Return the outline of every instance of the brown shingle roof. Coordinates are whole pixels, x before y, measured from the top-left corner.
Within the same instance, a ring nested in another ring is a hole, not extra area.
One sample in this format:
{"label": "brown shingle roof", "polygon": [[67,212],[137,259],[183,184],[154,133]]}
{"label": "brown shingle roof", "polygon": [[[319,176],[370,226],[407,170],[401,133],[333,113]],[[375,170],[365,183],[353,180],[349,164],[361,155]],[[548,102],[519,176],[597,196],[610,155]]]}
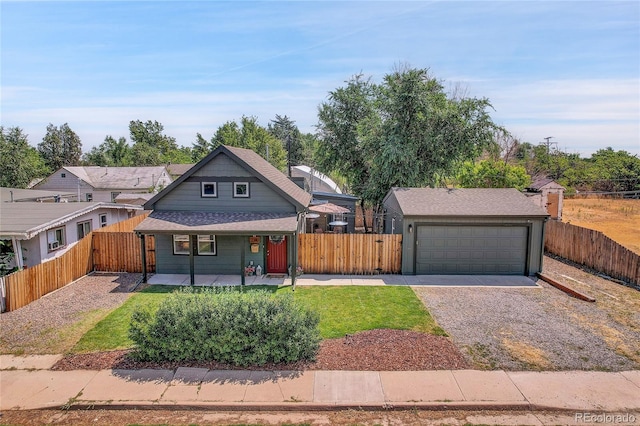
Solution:
{"label": "brown shingle roof", "polygon": [[524,195],[517,190],[512,188],[487,189],[483,188],[464,188],[458,189],[436,188],[393,188],[386,197],[394,196],[397,200],[403,215],[408,216],[523,216],[549,216],[546,212],[532,202]]}

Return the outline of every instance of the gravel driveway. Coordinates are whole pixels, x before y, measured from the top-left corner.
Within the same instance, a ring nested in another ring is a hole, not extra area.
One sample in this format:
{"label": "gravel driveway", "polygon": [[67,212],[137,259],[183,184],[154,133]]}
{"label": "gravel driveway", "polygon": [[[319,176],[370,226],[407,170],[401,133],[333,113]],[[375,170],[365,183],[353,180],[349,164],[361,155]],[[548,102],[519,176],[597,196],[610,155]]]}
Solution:
{"label": "gravel driveway", "polygon": [[596,304],[575,299],[539,280],[540,288],[452,288],[414,287],[414,291],[424,302],[440,326],[444,328],[472,364],[479,368],[517,370],[601,370],[620,371],[640,368],[640,292],[609,281],[545,257],[544,272],[572,287],[596,297]]}
{"label": "gravel driveway", "polygon": [[131,295],[130,291],[141,274],[119,273],[97,273],[84,277],[17,310],[0,314],[0,354],[37,354],[60,353],[69,350],[83,333],[111,310],[121,304]]}

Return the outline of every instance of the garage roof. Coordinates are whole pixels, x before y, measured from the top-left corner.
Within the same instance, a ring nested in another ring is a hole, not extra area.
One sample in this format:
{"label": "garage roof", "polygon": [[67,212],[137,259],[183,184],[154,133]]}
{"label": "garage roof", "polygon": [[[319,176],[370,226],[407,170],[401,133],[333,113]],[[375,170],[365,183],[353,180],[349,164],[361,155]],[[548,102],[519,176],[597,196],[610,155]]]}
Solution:
{"label": "garage roof", "polygon": [[394,187],[385,198],[385,203],[391,197],[396,199],[403,216],[511,216],[544,217],[549,216],[544,210],[536,205],[523,194],[513,188],[462,188],[458,189],[440,188],[402,188]]}

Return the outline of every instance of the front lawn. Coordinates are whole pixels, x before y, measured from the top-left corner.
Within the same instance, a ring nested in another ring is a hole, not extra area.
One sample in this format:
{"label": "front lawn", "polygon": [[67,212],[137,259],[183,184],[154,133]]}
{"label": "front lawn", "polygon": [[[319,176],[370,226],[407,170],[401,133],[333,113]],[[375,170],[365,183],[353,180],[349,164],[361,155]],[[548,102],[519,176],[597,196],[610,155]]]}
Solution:
{"label": "front lawn", "polygon": [[[295,298],[320,314],[320,331],[323,338],[335,338],[360,331],[385,328],[421,331],[437,335],[445,335],[444,331],[437,325],[422,303],[409,287],[397,286],[386,287],[358,286],[315,286],[313,287],[296,287]],[[152,309],[157,309],[163,298],[177,288],[169,286],[151,286],[134,295],[100,322],[92,329],[84,335],[73,349],[74,353],[130,348],[133,343],[127,336],[132,313],[137,307],[146,305]],[[246,291],[257,289],[273,291],[277,294],[291,291],[291,287],[249,287]]]}

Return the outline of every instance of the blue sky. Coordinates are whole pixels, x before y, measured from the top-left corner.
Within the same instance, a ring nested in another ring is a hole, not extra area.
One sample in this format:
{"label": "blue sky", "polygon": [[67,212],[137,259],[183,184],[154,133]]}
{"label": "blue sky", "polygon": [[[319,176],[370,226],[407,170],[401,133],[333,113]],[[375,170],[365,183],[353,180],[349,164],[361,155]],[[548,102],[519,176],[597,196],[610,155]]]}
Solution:
{"label": "blue sky", "polygon": [[313,132],[317,123],[317,106],[354,74],[363,73],[378,82],[399,63],[427,69],[449,87],[460,85],[472,96],[488,98],[493,105],[492,118],[522,140],[536,144],[551,135],[560,149],[586,156],[607,145],[640,155],[640,2],[532,1],[436,1],[384,2],[354,1],[172,2],[166,1],[0,2],[1,43],[1,125],[25,129],[33,146],[42,141],[48,123],[69,125],[80,136],[85,151],[101,143],[107,135],[128,137],[128,123],[132,120],[157,120],[165,126],[165,133],[176,138],[180,145],[191,146],[199,132],[208,140],[222,123],[254,115],[264,126],[278,114],[290,116],[303,132]]}

